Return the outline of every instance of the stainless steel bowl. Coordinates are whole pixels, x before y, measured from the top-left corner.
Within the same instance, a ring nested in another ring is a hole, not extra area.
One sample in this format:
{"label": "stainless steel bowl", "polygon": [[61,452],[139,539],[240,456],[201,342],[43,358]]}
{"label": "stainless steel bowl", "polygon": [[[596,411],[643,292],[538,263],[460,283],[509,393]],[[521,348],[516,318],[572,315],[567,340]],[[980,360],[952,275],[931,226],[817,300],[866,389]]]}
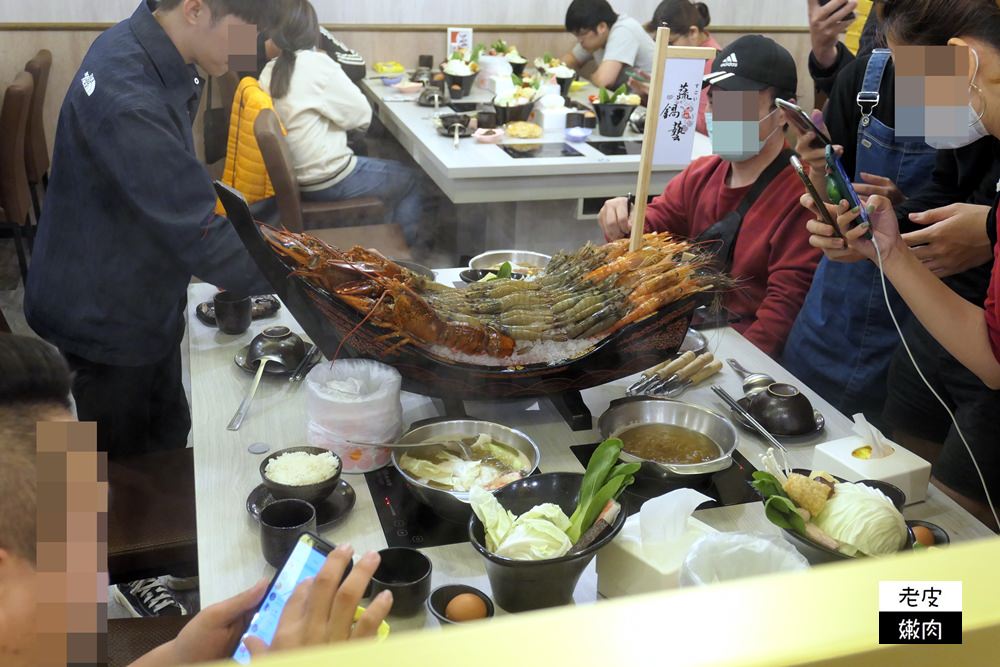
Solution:
{"label": "stainless steel bowl", "polygon": [[539,269],[545,268],[551,259],[549,255],[530,251],[513,250],[492,250],[476,256],[469,262],[469,268],[474,269],[496,270],[505,262],[511,262],[513,272],[525,273],[518,268]]}
{"label": "stainless steel bowl", "polygon": [[738,443],[737,431],[730,420],[711,410],[684,402],[663,398],[643,396],[635,396],[614,400],[607,411],[602,414],[598,422],[602,437],[609,438],[633,426],[647,424],[661,424],[678,426],[704,434],[720,448],[720,456],[710,461],[692,464],[667,464],[642,459],[623,451],[621,457],[622,461],[643,463],[641,473],[653,476],[672,479],[710,474],[727,469],[732,463],[732,455]]}
{"label": "stainless steel bowl", "polygon": [[[518,450],[528,457],[530,464],[530,472],[534,472],[539,463],[540,453],[537,444],[523,432],[492,422],[470,419],[445,419],[419,421],[399,440],[400,444],[412,444],[427,441],[434,441],[446,436],[474,437],[485,433],[495,441]],[[471,513],[467,492],[448,491],[432,487],[413,477],[401,468],[398,461],[404,453],[418,454],[422,448],[396,448],[392,454],[392,463],[403,478],[411,491],[418,499],[428,505],[441,517],[458,522],[467,522]]]}

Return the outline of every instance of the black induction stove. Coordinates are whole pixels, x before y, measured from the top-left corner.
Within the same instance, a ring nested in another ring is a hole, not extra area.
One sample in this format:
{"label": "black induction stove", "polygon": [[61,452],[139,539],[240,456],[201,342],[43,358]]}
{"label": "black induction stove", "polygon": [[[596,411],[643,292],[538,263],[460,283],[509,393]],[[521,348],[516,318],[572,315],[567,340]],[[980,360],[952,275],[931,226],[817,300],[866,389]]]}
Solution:
{"label": "black induction stove", "polygon": [[448,545],[468,541],[467,522],[458,523],[447,520],[437,515],[431,508],[420,501],[410,492],[402,476],[392,465],[376,471],[364,473],[388,547],[409,547],[418,548]]}

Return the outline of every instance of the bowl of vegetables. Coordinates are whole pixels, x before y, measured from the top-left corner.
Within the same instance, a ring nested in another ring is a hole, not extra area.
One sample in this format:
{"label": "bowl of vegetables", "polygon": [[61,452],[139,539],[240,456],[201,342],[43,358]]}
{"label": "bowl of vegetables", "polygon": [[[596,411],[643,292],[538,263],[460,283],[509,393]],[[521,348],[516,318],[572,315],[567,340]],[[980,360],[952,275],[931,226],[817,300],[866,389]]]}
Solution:
{"label": "bowl of vegetables", "polygon": [[640,464],[622,464],[617,461],[623,445],[619,439],[609,439],[600,445],[593,455],[585,473],[548,473],[526,478],[508,485],[493,494],[477,487],[469,494],[474,514],[469,521],[469,541],[486,562],[486,569],[496,604],[508,612],[518,612],[570,604],[579,578],[597,553],[621,531],[627,515],[617,500],[632,482]]}
{"label": "bowl of vegetables", "polygon": [[623,85],[612,92],[602,87],[597,96],[591,96],[590,100],[596,113],[599,133],[606,137],[619,137],[623,135],[628,126],[629,121],[634,111],[641,103],[640,96],[627,93],[627,86]]}
{"label": "bowl of vegetables", "polygon": [[470,419],[439,418],[417,422],[400,438],[399,446],[393,449],[392,462],[413,494],[442,518],[459,523],[465,523],[470,517],[470,490],[475,486],[492,491],[529,475],[537,468],[540,456],[536,443],[524,433],[493,422]]}
{"label": "bowl of vegetables", "polygon": [[914,538],[912,531],[891,497],[883,489],[893,492],[880,482],[863,480],[855,483],[846,482],[822,472],[794,471],[784,472],[775,463],[773,452],[765,455],[765,469],[754,472],[752,485],[764,499],[766,518],[783,530],[786,536],[811,564],[834,562],[860,557],[873,557],[889,555],[913,548]]}

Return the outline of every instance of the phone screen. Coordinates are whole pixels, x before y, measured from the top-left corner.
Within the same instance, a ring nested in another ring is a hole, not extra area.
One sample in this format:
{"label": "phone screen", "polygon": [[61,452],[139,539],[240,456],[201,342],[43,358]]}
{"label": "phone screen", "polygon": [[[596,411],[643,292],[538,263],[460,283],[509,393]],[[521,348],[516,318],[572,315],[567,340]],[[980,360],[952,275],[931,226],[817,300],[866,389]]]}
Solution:
{"label": "phone screen", "polygon": [[790,163],[800,178],[818,210],[824,222],[832,227],[835,234],[839,237],[844,238],[836,222],[832,217],[826,207],[822,199],[819,195],[802,166],[801,162],[797,156],[793,155],[790,159]]}
{"label": "phone screen", "polygon": [[253,617],[233,656],[234,660],[241,664],[250,664],[251,656],[243,641],[246,636],[253,635],[270,644],[273,640],[283,608],[299,583],[307,578],[316,576],[325,562],[330,549],[328,545],[311,534],[303,534],[280,570],[273,579],[260,606]]}

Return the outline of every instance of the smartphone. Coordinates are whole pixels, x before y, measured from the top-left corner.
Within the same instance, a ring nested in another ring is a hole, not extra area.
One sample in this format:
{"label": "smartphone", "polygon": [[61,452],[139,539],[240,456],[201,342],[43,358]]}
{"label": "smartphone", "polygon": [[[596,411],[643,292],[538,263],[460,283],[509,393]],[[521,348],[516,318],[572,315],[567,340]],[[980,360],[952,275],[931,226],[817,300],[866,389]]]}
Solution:
{"label": "smartphone", "polygon": [[[852,12],[844,18],[847,21],[854,21],[856,18],[856,13]],[[824,6],[832,0],[819,0],[819,5]]]}
{"label": "smartphone", "polygon": [[790,120],[798,129],[801,133],[813,132],[820,143],[813,142],[817,146],[830,146],[833,142],[829,137],[815,125],[810,117],[802,108],[795,104],[779,98],[775,98],[775,102],[778,107],[789,112]]}
{"label": "smartphone", "polygon": [[[827,145],[826,150],[826,159],[829,175],[837,189],[837,193],[831,193],[831,200],[838,205],[841,199],[847,200],[851,206],[859,208],[860,214],[851,225],[852,229],[862,222],[870,224],[870,220],[867,210],[863,205],[834,150],[832,145]],[[864,236],[870,240],[872,236],[870,229]]]}
{"label": "smartphone", "polygon": [[836,222],[831,215],[826,207],[824,202],[806,173],[800,160],[795,154],[790,157],[790,163],[804,184],[808,193],[819,211],[824,222],[832,227],[836,236],[844,238]]}
{"label": "smartphone", "polygon": [[316,576],[324,564],[328,554],[335,548],[315,534],[305,532],[301,536],[285,562],[275,575],[269,585],[262,601],[241,638],[232,658],[240,664],[250,664],[251,656],[245,645],[244,640],[249,634],[259,637],[268,644],[272,642],[284,607],[293,592],[300,582],[310,577]]}

